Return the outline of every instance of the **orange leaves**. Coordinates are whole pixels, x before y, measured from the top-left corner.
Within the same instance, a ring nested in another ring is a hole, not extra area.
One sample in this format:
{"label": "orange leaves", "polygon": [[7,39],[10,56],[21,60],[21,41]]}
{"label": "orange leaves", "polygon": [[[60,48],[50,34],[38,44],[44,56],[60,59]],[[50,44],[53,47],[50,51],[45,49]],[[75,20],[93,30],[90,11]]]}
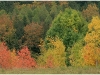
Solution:
{"label": "orange leaves", "polygon": [[87,65],[95,65],[100,64],[100,19],[97,17],[93,17],[92,21],[91,22],[88,26],[89,30],[84,39],[86,43],[86,44],[83,49],[82,52],[83,52],[82,57],[83,55],[84,63]]}
{"label": "orange leaves", "polygon": [[1,67],[6,69],[9,68],[31,68],[36,66],[36,64],[35,60],[31,57],[30,52],[27,47],[25,47],[18,52],[18,53],[17,55],[14,49],[11,53],[10,50],[8,50],[4,43],[1,43],[0,46],[0,65]]}
{"label": "orange leaves", "polygon": [[92,44],[88,44],[83,48],[82,53],[83,51],[82,57],[83,55],[85,65],[92,65],[92,66],[97,64],[95,63],[100,63],[100,56],[99,58],[100,54],[100,49],[96,47],[91,45]]}
{"label": "orange leaves", "polygon": [[95,65],[95,54],[94,50],[91,46],[87,45],[84,47],[83,53],[84,54],[82,54],[84,59],[84,63],[87,65]]}

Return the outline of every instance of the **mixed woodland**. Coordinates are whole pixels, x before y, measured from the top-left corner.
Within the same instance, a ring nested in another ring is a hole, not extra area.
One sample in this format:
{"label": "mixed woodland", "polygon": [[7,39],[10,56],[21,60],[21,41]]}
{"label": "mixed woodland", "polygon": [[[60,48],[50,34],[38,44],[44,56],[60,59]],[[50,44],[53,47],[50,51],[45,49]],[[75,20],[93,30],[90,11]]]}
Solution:
{"label": "mixed woodland", "polygon": [[100,64],[100,13],[100,2],[98,1],[47,1],[0,1],[0,67],[3,68],[39,68],[37,67],[45,68],[64,67],[73,66],[77,67],[90,66],[99,66]]}

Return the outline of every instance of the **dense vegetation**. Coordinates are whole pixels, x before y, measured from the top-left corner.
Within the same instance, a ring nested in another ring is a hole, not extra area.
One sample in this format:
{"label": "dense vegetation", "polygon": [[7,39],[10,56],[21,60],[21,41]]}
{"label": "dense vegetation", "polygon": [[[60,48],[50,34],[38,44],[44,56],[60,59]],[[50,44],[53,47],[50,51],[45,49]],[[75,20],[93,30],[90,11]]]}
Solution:
{"label": "dense vegetation", "polygon": [[20,2],[15,1],[9,2],[0,1],[0,67],[3,68],[34,68],[32,67],[39,68],[46,68],[65,67],[72,66],[77,67],[82,66],[80,67],[87,66],[99,66],[100,64],[100,20],[99,16],[100,8],[100,2],[98,1],[92,1],[94,2],[88,1],[60,1],[45,1],[41,2],[33,1],[26,1]]}

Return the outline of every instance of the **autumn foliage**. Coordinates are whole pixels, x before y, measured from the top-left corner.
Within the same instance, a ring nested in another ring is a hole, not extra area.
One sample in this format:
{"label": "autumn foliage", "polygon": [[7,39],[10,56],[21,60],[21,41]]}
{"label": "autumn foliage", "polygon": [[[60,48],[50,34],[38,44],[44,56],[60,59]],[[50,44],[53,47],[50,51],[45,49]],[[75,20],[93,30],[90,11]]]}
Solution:
{"label": "autumn foliage", "polygon": [[82,13],[85,18],[87,21],[91,21],[92,17],[99,16],[99,8],[97,8],[96,4],[89,4],[87,8],[85,10],[83,9]]}
{"label": "autumn foliage", "polygon": [[7,69],[11,68],[9,69],[14,68],[31,68],[36,66],[36,64],[35,60],[31,57],[30,52],[27,47],[22,48],[21,50],[17,52],[14,50],[12,52],[9,50],[8,49],[6,45],[4,44],[6,43],[1,43],[0,46],[0,67],[3,68]]}
{"label": "autumn foliage", "polygon": [[27,40],[25,40],[25,45],[28,45],[26,46],[31,47],[39,45],[40,40],[42,37],[43,31],[43,27],[40,25],[36,23],[32,23],[24,27],[24,29],[25,33],[23,38]]}
{"label": "autumn foliage", "polygon": [[86,44],[83,49],[82,51],[82,55],[84,60],[84,64],[87,65],[96,65],[100,64],[100,21],[99,17],[93,17],[92,21],[91,22],[90,24],[89,22],[88,29],[89,29],[87,34],[86,35],[84,39]]}
{"label": "autumn foliage", "polygon": [[[65,67],[66,66],[65,63],[66,58],[65,47],[63,43],[59,38],[55,38],[55,40],[48,38],[47,39],[51,42],[47,45],[49,46],[48,50],[47,50],[44,48],[41,49],[41,54],[38,58],[37,63],[38,61],[38,66],[41,67],[49,68],[60,67]],[[44,47],[44,46],[43,45],[43,47]]]}
{"label": "autumn foliage", "polygon": [[9,36],[14,35],[12,34],[16,31],[14,29],[12,20],[10,20],[9,16],[5,14],[4,14],[0,16],[0,41],[5,41],[8,37]]}

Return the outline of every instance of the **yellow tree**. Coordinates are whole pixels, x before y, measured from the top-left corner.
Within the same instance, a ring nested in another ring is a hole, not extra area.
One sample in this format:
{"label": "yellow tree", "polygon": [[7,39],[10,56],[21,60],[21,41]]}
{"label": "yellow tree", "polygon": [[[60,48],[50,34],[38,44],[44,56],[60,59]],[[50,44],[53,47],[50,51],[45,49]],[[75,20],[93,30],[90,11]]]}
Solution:
{"label": "yellow tree", "polygon": [[65,67],[66,66],[65,59],[66,61],[66,56],[65,47],[62,41],[58,38],[53,39],[47,38],[48,39],[50,43],[48,43],[49,47],[49,49],[47,50],[45,49],[44,44],[42,45],[41,50],[41,54],[38,58],[38,62],[37,60],[38,63],[38,66],[41,67]]}
{"label": "yellow tree", "polygon": [[99,8],[97,8],[96,4],[89,4],[87,8],[85,9],[83,9],[82,13],[84,17],[87,21],[90,21],[91,20],[93,16],[99,16]]}
{"label": "yellow tree", "polygon": [[89,29],[84,39],[86,43],[86,45],[84,47],[82,51],[82,55],[84,59],[84,64],[87,65],[95,65],[100,64],[100,21],[99,17],[93,17],[92,21],[91,22],[90,24],[89,22],[88,29]]}

